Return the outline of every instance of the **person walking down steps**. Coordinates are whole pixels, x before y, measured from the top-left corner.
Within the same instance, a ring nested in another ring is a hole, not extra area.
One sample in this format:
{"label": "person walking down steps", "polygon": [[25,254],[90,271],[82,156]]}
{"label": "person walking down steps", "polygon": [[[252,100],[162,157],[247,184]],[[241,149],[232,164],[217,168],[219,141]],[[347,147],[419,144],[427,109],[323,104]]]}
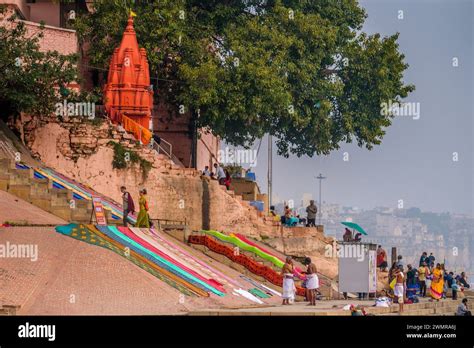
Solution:
{"label": "person walking down steps", "polygon": [[139,205],[139,213],[137,219],[136,227],[141,227],[150,228],[149,216],[148,215],[149,205],[148,207],[147,193],[146,189],[142,189],[139,193],[140,194]]}
{"label": "person walking down steps", "polygon": [[131,212],[133,214],[135,211],[134,201],[133,200],[131,194],[127,191],[125,186],[121,186],[120,191],[121,189],[122,195],[123,215],[123,225],[126,227],[128,224],[128,216]]}

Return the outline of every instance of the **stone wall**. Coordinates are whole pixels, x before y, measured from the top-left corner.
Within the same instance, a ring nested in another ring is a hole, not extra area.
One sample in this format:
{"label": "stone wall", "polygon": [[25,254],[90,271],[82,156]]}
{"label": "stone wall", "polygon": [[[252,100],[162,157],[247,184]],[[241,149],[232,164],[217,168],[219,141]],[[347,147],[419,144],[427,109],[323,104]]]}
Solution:
{"label": "stone wall", "polygon": [[[188,168],[179,168],[163,155],[158,155],[150,149],[137,145],[133,138],[105,120],[101,123],[93,123],[77,118],[64,119],[60,124],[54,117],[38,119],[22,115],[22,119],[17,125],[33,155],[39,159],[46,165],[78,181],[119,202],[121,198],[120,186],[126,186],[136,201],[139,189],[145,187],[148,192],[151,218],[175,220],[187,220],[192,230],[213,229],[229,233],[240,233],[263,241],[284,254],[302,257],[309,256],[314,259],[321,273],[331,278],[337,276],[337,259],[324,256],[325,245],[332,244],[333,239],[325,236],[322,229],[297,227],[293,228],[285,228],[274,224],[271,218],[265,216],[232,192],[228,192],[218,182],[207,177],[201,177],[198,171]],[[153,166],[145,178],[139,166],[135,165],[125,169],[113,169],[112,164],[114,149],[107,144],[112,140],[118,142],[151,162]]]}
{"label": "stone wall", "polygon": [[[39,41],[41,51],[57,51],[62,54],[72,54],[78,52],[78,43],[76,33],[74,30],[56,27],[45,25],[43,32],[43,37]],[[40,30],[40,24],[33,22],[27,21],[23,21],[26,25],[29,36],[36,35]]]}
{"label": "stone wall", "polygon": [[295,227],[293,228],[283,228],[280,236],[267,239],[266,243],[286,255],[290,255],[298,257],[311,257],[316,263],[319,272],[332,279],[336,277],[338,273],[338,259],[326,253],[326,249],[333,245],[334,238],[325,236],[322,229],[312,228]]}
{"label": "stone wall", "polygon": [[[173,148],[173,152],[186,167],[190,167],[192,163],[191,161],[192,145],[192,135],[190,131],[190,113],[181,114],[174,112],[162,102],[154,107],[152,114],[153,132],[172,144]],[[205,129],[199,129],[197,143],[197,161],[196,165],[198,170],[203,170],[206,165],[212,167],[213,163],[217,162],[217,157],[220,146],[220,139]]]}
{"label": "stone wall", "polygon": [[[46,165],[82,183],[89,185],[99,192],[120,202],[120,186],[125,185],[137,201],[139,188],[146,188],[149,194],[150,216],[154,218],[189,221],[191,229],[199,230],[204,227],[227,232],[237,232],[256,237],[274,235],[280,228],[264,220],[259,212],[238,197],[234,197],[215,181],[200,176],[199,172],[193,169],[174,166],[170,160],[163,155],[158,155],[152,150],[137,144],[134,138],[106,120],[93,123],[77,117],[65,118],[59,123],[55,117],[34,118],[24,114],[15,126],[22,135],[23,142],[30,148],[33,155]],[[112,164],[114,149],[107,143],[111,141],[119,142],[153,164],[146,177],[138,164],[125,169],[113,169]]]}

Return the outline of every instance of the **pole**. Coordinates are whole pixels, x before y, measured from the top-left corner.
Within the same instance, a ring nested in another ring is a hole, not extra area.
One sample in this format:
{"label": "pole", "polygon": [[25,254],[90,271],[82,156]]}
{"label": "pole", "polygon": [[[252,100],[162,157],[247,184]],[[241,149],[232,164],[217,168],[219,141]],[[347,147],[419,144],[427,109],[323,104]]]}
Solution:
{"label": "pole", "polygon": [[322,213],[322,199],[321,201],[322,193],[322,180],[327,178],[323,176],[322,175],[321,173],[315,178],[319,179],[319,212],[319,225],[321,225]]}
{"label": "pole", "polygon": [[268,195],[268,204],[269,210],[272,205],[272,137],[269,133],[268,136],[268,170],[267,175]]}

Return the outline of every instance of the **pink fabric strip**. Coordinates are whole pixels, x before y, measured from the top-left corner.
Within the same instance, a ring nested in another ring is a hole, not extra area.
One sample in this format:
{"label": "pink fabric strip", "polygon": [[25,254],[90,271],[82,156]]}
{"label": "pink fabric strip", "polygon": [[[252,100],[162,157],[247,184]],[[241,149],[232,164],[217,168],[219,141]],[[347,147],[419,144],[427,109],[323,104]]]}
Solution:
{"label": "pink fabric strip", "polygon": [[132,232],[129,228],[121,226],[117,226],[118,230],[127,236],[144,247],[162,257],[168,261],[179,267],[209,285],[217,289],[222,292],[226,292],[222,287],[218,287],[207,279],[203,277],[194,271],[185,266],[176,260],[175,260],[154,247],[154,246],[139,237]]}
{"label": "pink fabric strip", "polygon": [[169,245],[175,248],[183,254],[192,259],[198,263],[202,266],[215,273],[225,279],[230,283],[231,283],[236,286],[242,287],[242,285],[236,281],[217,270],[211,267],[202,261],[194,257],[184,250],[182,249],[178,246],[173,243],[170,242],[162,237],[152,228],[148,230],[155,236]]}

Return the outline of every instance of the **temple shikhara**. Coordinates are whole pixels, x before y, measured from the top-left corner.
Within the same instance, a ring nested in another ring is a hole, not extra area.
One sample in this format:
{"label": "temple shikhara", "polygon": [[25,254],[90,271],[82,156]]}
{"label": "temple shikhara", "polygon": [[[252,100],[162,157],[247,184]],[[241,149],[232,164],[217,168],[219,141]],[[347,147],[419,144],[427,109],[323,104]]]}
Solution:
{"label": "temple shikhara", "polygon": [[149,68],[145,49],[139,47],[133,24],[133,18],[130,16],[119,47],[115,48],[110,63],[107,82],[104,88],[104,100],[105,107],[109,116],[114,123],[122,124],[124,128],[134,134],[138,140],[146,144],[150,141],[151,135],[150,129],[151,125],[153,102],[153,90],[150,84]]}

